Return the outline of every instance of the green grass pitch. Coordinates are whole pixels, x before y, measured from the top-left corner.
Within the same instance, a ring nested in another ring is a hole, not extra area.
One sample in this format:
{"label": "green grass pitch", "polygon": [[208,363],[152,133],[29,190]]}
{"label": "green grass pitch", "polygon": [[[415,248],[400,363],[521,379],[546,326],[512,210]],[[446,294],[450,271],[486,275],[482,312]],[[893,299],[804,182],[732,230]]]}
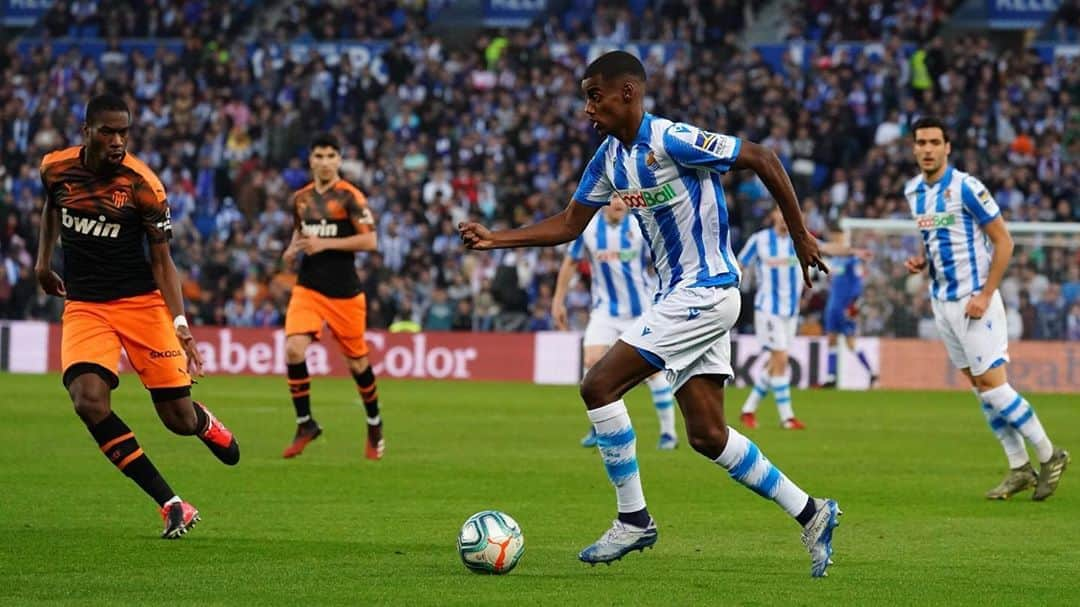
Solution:
{"label": "green grass pitch", "polygon": [[[783,471],[813,494],[837,498],[845,512],[834,542],[836,562],[827,579],[812,580],[798,528],[778,507],[734,483],[725,472],[682,445],[673,454],[656,451],[657,425],[646,390],[639,388],[628,397],[639,438],[638,451],[647,499],[661,531],[656,549],[595,569],[576,561],[577,552],[605,531],[614,515],[615,499],[596,453],[576,446],[588,423],[574,388],[440,382],[380,381],[388,452],[381,463],[363,460],[363,413],[350,380],[315,379],[312,406],[326,433],[295,461],[279,457],[294,428],[284,378],[206,378],[195,391],[237,434],[243,455],[238,468],[221,466],[197,439],[173,436],[158,423],[146,393],[130,375],[114,395],[114,405],[173,487],[201,510],[203,521],[181,541],[163,542],[154,504],[105,460],[73,413],[57,376],[1,376],[4,422],[0,428],[0,604],[47,604],[538,605],[774,605],[1075,604],[1080,585],[1080,460],[1065,475],[1058,493],[1044,504],[1030,501],[1030,492],[1007,502],[988,502],[981,497],[1005,472],[1006,462],[970,393],[795,391],[793,405],[810,430],[786,433],[777,428],[770,400],[761,407],[762,430],[746,432]],[[504,510],[521,522],[527,551],[517,569],[505,577],[484,577],[467,572],[456,555],[455,535],[468,514],[487,508]],[[1080,403],[1075,395],[1035,395],[1031,399],[1053,439],[1080,455]],[[726,411],[734,419],[746,391],[729,389]]]}

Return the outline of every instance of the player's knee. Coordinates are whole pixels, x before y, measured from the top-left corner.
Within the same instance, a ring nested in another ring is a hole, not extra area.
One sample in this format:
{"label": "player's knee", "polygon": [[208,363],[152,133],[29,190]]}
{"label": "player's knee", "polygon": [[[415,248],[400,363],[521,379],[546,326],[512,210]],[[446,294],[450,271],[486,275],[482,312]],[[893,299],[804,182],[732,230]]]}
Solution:
{"label": "player's knee", "polygon": [[727,427],[723,425],[715,425],[703,426],[699,425],[687,429],[687,438],[690,445],[696,452],[714,461],[723,451],[726,446],[728,436]]}
{"label": "player's knee", "polygon": [[584,402],[591,408],[599,407],[617,400],[612,387],[605,382],[601,374],[594,372],[595,366],[586,375],[580,386],[579,392]]}
{"label": "player's knee", "polygon": [[95,425],[105,419],[111,411],[108,390],[100,390],[74,383],[69,390],[76,414],[88,425]]}
{"label": "player's knee", "polygon": [[308,344],[306,341],[289,339],[286,343],[286,356],[288,364],[297,364],[305,361],[306,351]]}
{"label": "player's knee", "polygon": [[348,363],[350,370],[353,375],[359,375],[369,368],[370,364],[369,360],[367,356],[356,358],[352,358],[348,359]]}

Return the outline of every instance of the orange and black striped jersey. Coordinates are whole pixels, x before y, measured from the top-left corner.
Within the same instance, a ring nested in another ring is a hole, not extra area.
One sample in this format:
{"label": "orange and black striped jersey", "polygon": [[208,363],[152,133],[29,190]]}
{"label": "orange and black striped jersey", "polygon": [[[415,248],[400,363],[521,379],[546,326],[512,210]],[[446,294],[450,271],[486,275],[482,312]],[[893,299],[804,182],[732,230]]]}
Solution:
{"label": "orange and black striped jersey", "polygon": [[83,147],[75,146],[45,154],[40,167],[41,179],[50,205],[59,212],[61,222],[60,235],[64,255],[63,274],[68,299],[101,302],[147,293],[157,289],[144,245],[145,240],[154,243],[167,241],[171,236],[171,222],[164,187],[151,169],[129,152],[120,166],[106,175],[94,173],[83,163]]}
{"label": "orange and black striped jersey", "polygon": [[[363,192],[343,179],[338,179],[329,189],[322,193],[318,192],[312,183],[298,190],[292,197],[292,206],[296,229],[304,234],[321,238],[342,238],[374,231],[374,221]],[[352,297],[360,293],[361,289],[355,270],[355,253],[348,251],[328,250],[312,255],[303,256],[297,284],[317,291],[328,297],[341,298]]]}

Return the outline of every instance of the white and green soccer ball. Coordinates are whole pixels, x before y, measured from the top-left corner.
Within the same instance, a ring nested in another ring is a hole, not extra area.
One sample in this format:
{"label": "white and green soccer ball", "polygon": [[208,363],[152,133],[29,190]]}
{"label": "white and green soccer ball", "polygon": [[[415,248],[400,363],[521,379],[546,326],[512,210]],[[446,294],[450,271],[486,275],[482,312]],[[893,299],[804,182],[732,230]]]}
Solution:
{"label": "white and green soccer ball", "polygon": [[476,573],[503,574],[510,572],[517,564],[524,553],[524,538],[517,522],[507,514],[492,510],[485,510],[470,516],[465,522],[460,531],[457,542],[458,551],[463,563],[467,568]]}

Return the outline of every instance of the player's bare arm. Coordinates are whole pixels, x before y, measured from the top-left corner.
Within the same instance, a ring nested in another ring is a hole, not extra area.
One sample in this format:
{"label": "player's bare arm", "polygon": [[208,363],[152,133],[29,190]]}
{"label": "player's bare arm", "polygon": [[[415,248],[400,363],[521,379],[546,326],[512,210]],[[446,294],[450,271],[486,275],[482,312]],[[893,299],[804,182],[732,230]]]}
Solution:
{"label": "player's bare arm", "polygon": [[738,157],[733,165],[735,169],[750,169],[758,175],[770,193],[777,202],[782,213],[799,260],[806,286],[811,287],[809,268],[814,267],[828,274],[828,269],[821,257],[821,252],[816,239],[805,227],[797,197],[791,182],[777,155],[771,150],[756,143],[744,140]]}
{"label": "player's bare arm", "polygon": [[35,265],[35,273],[38,283],[47,294],[60,297],[66,297],[66,291],[63,281],[59,275],[51,269],[52,255],[58,238],[60,222],[58,210],[46,196],[43,208],[37,257]]}
{"label": "player's bare arm", "polygon": [[573,265],[573,260],[570,255],[566,255],[560,267],[557,278],[553,296],[552,311],[553,320],[557,330],[567,330],[569,326],[565,300],[571,279],[572,279],[574,270]]}
{"label": "player's bare arm", "polygon": [[290,241],[283,253],[282,258],[286,266],[292,266],[296,259],[297,254],[301,251],[302,242],[306,237],[298,230],[294,230]]}
{"label": "player's bare arm", "polygon": [[[175,319],[184,315],[184,310],[180,279],[171,255],[168,240],[150,243],[151,268],[155,281],[166,303],[171,317]],[[175,326],[177,335],[186,354],[188,362],[188,369],[191,376],[200,378],[203,374],[203,363],[196,347],[195,341],[186,322]]]}
{"label": "player's bare arm", "polygon": [[462,222],[458,227],[463,242],[467,248],[477,250],[487,250],[501,248],[512,248],[534,246],[551,246],[568,242],[578,237],[584,230],[599,208],[583,204],[572,199],[568,206],[562,211],[535,224],[516,229],[493,232],[480,224],[473,222]]}
{"label": "player's bare arm", "polygon": [[867,249],[851,247],[842,243],[834,242],[822,243],[819,248],[822,253],[829,256],[855,256],[865,261],[873,258],[872,252]]}
{"label": "player's bare arm", "polygon": [[966,305],[965,314],[969,317],[975,319],[981,318],[990,304],[990,300],[994,293],[998,289],[1013,253],[1014,244],[1003,218],[999,216],[982,227],[993,246],[993,251],[987,278],[982,290],[973,294]]}

